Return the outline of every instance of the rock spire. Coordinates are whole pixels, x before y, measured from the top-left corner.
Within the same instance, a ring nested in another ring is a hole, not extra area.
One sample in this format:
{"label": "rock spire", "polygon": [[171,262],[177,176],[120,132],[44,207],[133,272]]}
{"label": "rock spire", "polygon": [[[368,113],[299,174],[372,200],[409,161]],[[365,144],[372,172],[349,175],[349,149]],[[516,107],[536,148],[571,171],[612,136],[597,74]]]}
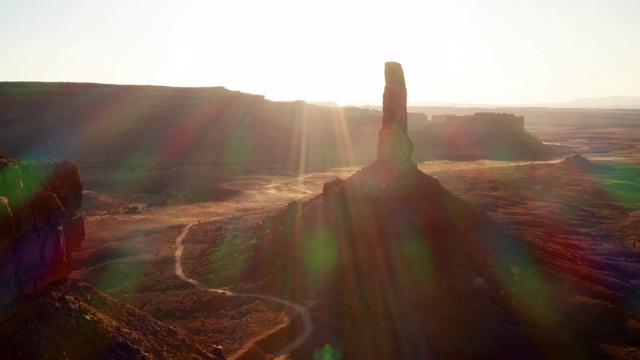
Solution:
{"label": "rock spire", "polygon": [[387,165],[403,166],[404,165],[414,165],[411,156],[413,149],[413,144],[407,134],[407,93],[403,70],[401,64],[396,62],[385,62],[385,86],[383,96],[383,117],[382,126],[379,132],[379,138],[377,152],[377,162]]}

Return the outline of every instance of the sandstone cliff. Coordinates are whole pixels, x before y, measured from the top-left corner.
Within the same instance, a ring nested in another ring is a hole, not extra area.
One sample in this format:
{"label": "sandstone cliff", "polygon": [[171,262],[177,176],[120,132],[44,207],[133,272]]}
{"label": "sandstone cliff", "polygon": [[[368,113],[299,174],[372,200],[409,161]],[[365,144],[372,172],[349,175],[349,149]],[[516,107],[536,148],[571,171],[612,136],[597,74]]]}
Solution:
{"label": "sandstone cliff", "polygon": [[6,161],[0,167],[0,306],[5,305],[20,297],[30,294],[54,281],[66,278],[71,272],[72,251],[84,240],[84,220],[79,212],[82,202],[82,183],[76,166],[68,161],[54,161],[24,162]]}
{"label": "sandstone cliff", "polygon": [[221,349],[214,346],[207,352],[188,334],[155,320],[148,315],[118,301],[77,280],[69,279],[73,252],[85,238],[84,220],[81,212],[83,184],[76,166],[71,161],[49,161],[27,162],[9,160],[0,154],[0,358],[23,359],[97,358],[108,359],[121,359],[126,358],[225,359]]}
{"label": "sandstone cliff", "polygon": [[554,147],[544,144],[526,131],[524,127],[524,117],[511,114],[479,112],[472,115],[459,116],[453,115],[433,115],[431,120],[417,136],[416,143],[417,152],[422,157],[428,159],[453,159],[457,160],[478,159],[513,160],[522,160],[550,158],[555,155]]}
{"label": "sandstone cliff", "polygon": [[[371,160],[375,153],[379,111],[351,108],[331,108],[312,105],[302,101],[284,102],[269,101],[262,96],[232,91],[221,87],[199,88],[175,88],[171,87],[65,83],[0,83],[0,142],[7,153],[14,157],[39,156],[69,159],[82,169],[86,166],[125,166],[135,170],[159,169],[172,166],[212,165],[243,170],[263,167],[297,171],[317,170]],[[37,126],[32,119],[38,119]]]}

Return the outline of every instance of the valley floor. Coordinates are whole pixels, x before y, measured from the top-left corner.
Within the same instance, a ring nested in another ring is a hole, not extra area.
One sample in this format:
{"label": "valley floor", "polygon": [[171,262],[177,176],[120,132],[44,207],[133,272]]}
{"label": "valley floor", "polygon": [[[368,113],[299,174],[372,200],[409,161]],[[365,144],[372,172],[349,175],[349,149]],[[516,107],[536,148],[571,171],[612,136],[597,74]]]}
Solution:
{"label": "valley floor", "polygon": [[[252,358],[266,358],[297,337],[302,330],[300,322],[287,306],[262,299],[234,297],[218,292],[205,291],[177,277],[174,272],[176,239],[188,223],[196,224],[184,239],[183,268],[186,275],[210,287],[248,293],[261,285],[240,282],[243,266],[250,254],[251,246],[247,231],[264,217],[294,200],[309,197],[320,192],[324,183],[339,177],[344,179],[358,169],[348,168],[296,177],[278,176],[251,176],[223,183],[224,187],[240,191],[239,195],[219,201],[169,206],[150,206],[144,195],[114,198],[102,193],[101,206],[87,209],[87,239],[75,254],[73,276],[91,284],[98,289],[147,313],[156,319],[187,331],[197,339],[203,348],[221,345],[228,356],[243,351]],[[574,297],[577,309],[586,301],[612,303],[636,314],[630,317],[627,334],[639,334],[640,262],[640,184],[639,158],[636,154],[614,153],[585,154],[597,164],[611,166],[614,170],[601,175],[595,174],[554,173],[553,168],[561,159],[542,163],[481,161],[461,162],[435,161],[418,164],[421,170],[438,179],[444,187],[487,213],[504,227],[521,235],[537,258],[542,276],[563,269],[571,284],[580,283],[580,288],[570,289],[557,282],[549,285],[563,289],[568,297]],[[618,358],[632,358],[639,355],[637,339],[619,338],[599,345],[604,351]],[[312,316],[322,315],[313,311],[314,299],[308,299]]]}

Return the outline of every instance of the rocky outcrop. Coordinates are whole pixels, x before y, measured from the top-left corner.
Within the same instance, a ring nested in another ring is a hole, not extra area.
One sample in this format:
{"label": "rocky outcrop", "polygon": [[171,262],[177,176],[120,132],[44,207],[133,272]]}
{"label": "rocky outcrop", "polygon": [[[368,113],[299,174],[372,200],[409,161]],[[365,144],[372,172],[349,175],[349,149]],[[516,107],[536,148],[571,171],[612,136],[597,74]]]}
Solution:
{"label": "rocky outcrop", "polygon": [[42,288],[52,282],[68,277],[71,271],[72,249],[79,247],[84,238],[84,220],[79,212],[82,204],[82,184],[77,167],[70,161],[39,161],[37,162],[8,162],[0,167],[0,306],[6,305],[15,300]]}
{"label": "rocky outcrop", "polygon": [[186,332],[167,325],[132,307],[116,300],[86,284],[74,279],[68,279],[50,285],[42,292],[28,298],[25,304],[29,311],[22,312],[11,321],[0,326],[0,358],[5,359],[209,359],[225,359],[220,348],[212,347],[213,351],[206,351]]}
{"label": "rocky outcrop", "polygon": [[[412,146],[406,132],[406,90],[400,63],[386,63],[383,125],[380,133],[377,160],[343,181],[338,179],[325,184],[322,194],[303,202],[294,202],[261,225],[254,236],[258,245],[253,264],[247,265],[248,282],[261,282],[270,289],[294,289],[294,298],[323,298],[323,304],[315,311],[316,336],[339,347],[347,358],[456,358],[506,355],[491,349],[505,346],[522,335],[522,327],[509,336],[502,335],[503,324],[518,321],[515,306],[533,306],[532,277],[525,251],[516,237],[497,226],[490,218],[442,187],[438,181],[418,170],[410,157]],[[311,344],[294,354],[302,358],[311,357],[311,349],[321,344]],[[508,292],[523,302],[515,305],[504,295]],[[464,348],[465,339],[472,339],[475,348]],[[276,258],[276,264],[264,270],[263,265]],[[334,334],[342,334],[350,341],[344,342]],[[335,313],[340,315],[339,321],[331,320]]]}
{"label": "rocky outcrop", "polygon": [[[390,117],[384,117],[379,143],[378,160],[343,181],[339,179],[326,183],[321,194],[307,200],[293,202],[273,216],[264,220],[247,238],[254,246],[253,258],[244,263],[244,282],[258,285],[266,291],[299,301],[319,299],[313,309],[314,337],[291,354],[297,358],[310,358],[326,343],[337,349],[347,358],[406,359],[431,358],[554,358],[566,353],[581,354],[581,358],[603,358],[603,353],[594,339],[583,336],[586,326],[564,320],[572,312],[560,294],[543,281],[536,259],[523,238],[499,225],[485,213],[448,191],[435,179],[413,166],[397,166],[412,163],[406,148],[394,148],[394,141],[403,137],[403,108],[396,103],[388,108]],[[389,98],[402,102],[404,92],[399,80],[391,92],[385,91],[385,105]],[[607,318],[599,315],[599,309],[584,310],[584,318]],[[621,323],[616,316],[615,327]]]}
{"label": "rocky outcrop", "polygon": [[605,165],[595,164],[584,157],[578,154],[564,158],[564,160],[557,164],[556,169],[586,173],[596,173],[603,172],[611,168]]}
{"label": "rocky outcrop", "polygon": [[[477,128],[479,132],[483,129],[494,129],[505,128],[516,130],[524,130],[524,117],[506,113],[482,112],[477,112],[472,115],[455,116],[457,115],[434,115],[431,121],[433,124],[442,123],[448,124],[448,126],[454,126],[458,125],[470,128]],[[442,119],[444,121],[438,121]]]}
{"label": "rocky outcrop", "polygon": [[[528,255],[516,237],[506,232],[485,215],[441,186],[437,180],[414,168],[409,168],[390,175],[386,166],[374,163],[345,180],[326,183],[322,194],[303,202],[294,202],[273,217],[266,220],[255,236],[259,247],[247,269],[245,282],[261,283],[271,291],[278,288],[285,294],[292,289],[298,299],[323,299],[314,310],[315,335],[340,349],[349,358],[507,358],[515,356],[519,349],[506,349],[510,344],[520,342],[532,347],[527,325],[518,325],[518,308],[538,308],[548,300],[538,294]],[[294,354],[302,358],[312,357],[312,350],[324,344],[311,343]],[[475,345],[467,348],[467,340]]]}
{"label": "rocky outcrop", "polygon": [[524,117],[505,113],[478,112],[473,115],[458,116],[452,115],[433,115],[431,121],[426,125],[416,141],[417,152],[425,159],[485,159],[508,160],[540,159],[552,157],[555,153],[553,146],[544,144],[526,131],[524,127]]}
{"label": "rocky outcrop", "polygon": [[205,351],[189,333],[167,325],[132,307],[120,302],[84,283],[70,278],[73,250],[81,244],[85,237],[84,220],[80,212],[83,186],[76,166],[68,161],[50,161],[24,162],[8,161],[0,169],[0,358],[25,359],[59,359],[63,358],[84,359],[148,359],[152,358],[191,359],[225,359],[221,348],[212,345]]}
{"label": "rocky outcrop", "polygon": [[394,166],[413,164],[411,157],[413,149],[413,144],[407,134],[407,93],[404,73],[401,64],[394,62],[387,62],[385,65],[385,86],[383,96],[383,115],[382,126],[379,133],[377,152],[377,161],[383,163]]}

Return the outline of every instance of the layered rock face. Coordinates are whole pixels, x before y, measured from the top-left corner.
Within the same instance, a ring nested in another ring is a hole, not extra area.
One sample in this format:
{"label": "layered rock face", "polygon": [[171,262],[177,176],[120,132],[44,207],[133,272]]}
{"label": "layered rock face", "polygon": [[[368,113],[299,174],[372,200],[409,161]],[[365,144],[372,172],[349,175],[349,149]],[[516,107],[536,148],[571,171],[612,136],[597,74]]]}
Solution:
{"label": "layered rock face", "polygon": [[79,213],[82,201],[82,185],[77,167],[70,161],[15,162],[5,161],[0,167],[0,307],[40,289],[51,282],[68,277],[71,271],[71,257],[73,249],[79,246],[84,238],[84,219]]}
{"label": "layered rock face", "polygon": [[524,124],[524,117],[505,113],[480,112],[473,115],[458,116],[452,115],[433,115],[432,120],[424,128],[422,133],[418,135],[416,143],[416,152],[422,157],[429,159],[455,159],[460,160],[483,159],[510,160],[541,159],[551,158],[555,155],[554,147],[543,143],[532,135],[525,131]]}
{"label": "layered rock face", "polygon": [[382,164],[398,166],[413,164],[411,157],[413,149],[413,144],[407,134],[407,93],[403,70],[401,64],[394,62],[387,62],[385,65],[385,86],[383,96],[383,118],[382,127],[379,131],[379,137],[377,151],[377,161]]}

